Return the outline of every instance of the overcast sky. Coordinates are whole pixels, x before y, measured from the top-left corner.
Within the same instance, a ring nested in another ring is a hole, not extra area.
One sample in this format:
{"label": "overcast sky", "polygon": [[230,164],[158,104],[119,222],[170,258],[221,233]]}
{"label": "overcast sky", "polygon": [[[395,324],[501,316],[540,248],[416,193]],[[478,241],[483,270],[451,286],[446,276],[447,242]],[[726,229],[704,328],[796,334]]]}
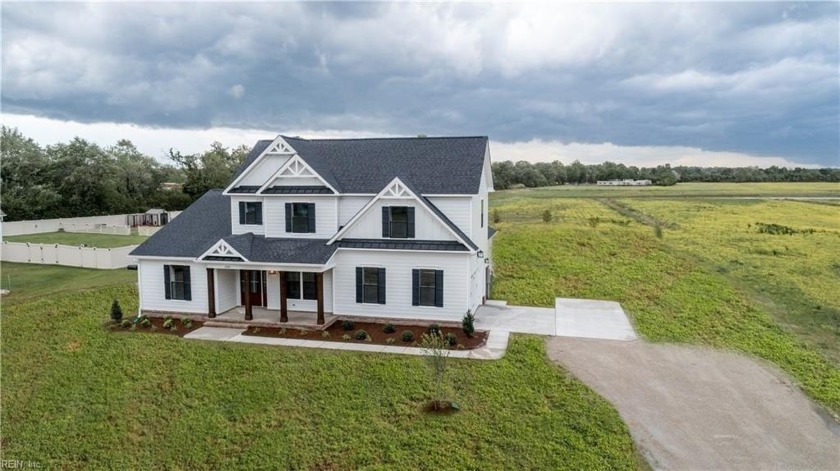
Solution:
{"label": "overcast sky", "polygon": [[160,158],[170,146],[189,153],[205,150],[215,140],[233,146],[282,133],[302,136],[489,135],[493,159],[616,161],[628,164],[773,165],[840,166],[840,8],[836,3],[469,4],[363,3],[19,4],[2,4],[2,121],[45,145],[78,135],[106,145],[127,137],[149,154]]}

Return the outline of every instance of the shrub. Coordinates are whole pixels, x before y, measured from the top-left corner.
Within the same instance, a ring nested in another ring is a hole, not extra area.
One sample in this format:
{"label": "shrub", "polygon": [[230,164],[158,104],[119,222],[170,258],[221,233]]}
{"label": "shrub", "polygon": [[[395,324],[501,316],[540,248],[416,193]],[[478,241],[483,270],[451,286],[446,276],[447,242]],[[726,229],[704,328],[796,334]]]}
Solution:
{"label": "shrub", "polygon": [[129,319],[123,319],[121,323],[121,326],[124,328],[128,328],[132,326],[133,324],[131,320]]}
{"label": "shrub", "polygon": [[299,328],[298,331],[299,335],[302,336],[306,336],[309,332],[308,330],[301,328]]}
{"label": "shrub", "polygon": [[457,343],[457,338],[455,334],[451,332],[450,332],[445,335],[445,339],[449,346],[455,346]]}
{"label": "shrub", "polygon": [[151,322],[149,318],[146,316],[142,316],[139,323],[142,327],[147,328],[151,326]]}
{"label": "shrub", "polygon": [[383,332],[386,333],[394,333],[395,331],[396,330],[394,325],[390,323],[388,323],[384,325]]}
{"label": "shrub", "polygon": [[553,216],[550,210],[546,209],[543,213],[542,216],[542,220],[547,223],[552,221],[553,217]]}
{"label": "shrub", "polygon": [[187,317],[182,317],[181,320],[182,325],[187,328],[192,328],[192,324],[193,322],[191,318]]}
{"label": "shrub", "polygon": [[162,325],[163,325],[163,327],[167,329],[171,329],[174,325],[173,319],[170,317],[166,317]]}
{"label": "shrub", "polygon": [[493,223],[500,223],[502,220],[501,216],[497,208],[492,211],[492,219]]}
{"label": "shrub", "polygon": [[342,336],[342,340],[348,341],[352,339],[351,338],[349,334],[345,334]]}
{"label": "shrub", "polygon": [[386,340],[386,344],[391,345],[393,345],[396,341],[397,340],[393,337],[388,337]]}
{"label": "shrub", "polygon": [[471,311],[468,309],[462,320],[462,330],[467,337],[472,337],[475,331],[474,322],[475,318]]}
{"label": "shrub", "polygon": [[119,322],[123,317],[123,313],[120,305],[118,300],[114,298],[111,308],[110,312],[110,316],[111,320],[115,322]]}
{"label": "shrub", "polygon": [[358,340],[365,340],[369,337],[368,333],[364,330],[360,329],[355,334],[355,338]]}
{"label": "shrub", "polygon": [[321,332],[321,336],[325,338],[328,337],[330,337],[330,332],[326,330],[322,330]]}
{"label": "shrub", "polygon": [[438,324],[434,323],[430,324],[427,328],[427,332],[430,334],[436,335],[440,335],[441,333],[440,327]]}
{"label": "shrub", "polygon": [[407,330],[403,332],[402,331],[401,337],[404,342],[410,342],[414,340],[414,334],[411,330]]}
{"label": "shrub", "polygon": [[342,322],[342,326],[343,330],[347,331],[351,331],[355,328],[355,324],[353,321],[349,320],[345,320]]}

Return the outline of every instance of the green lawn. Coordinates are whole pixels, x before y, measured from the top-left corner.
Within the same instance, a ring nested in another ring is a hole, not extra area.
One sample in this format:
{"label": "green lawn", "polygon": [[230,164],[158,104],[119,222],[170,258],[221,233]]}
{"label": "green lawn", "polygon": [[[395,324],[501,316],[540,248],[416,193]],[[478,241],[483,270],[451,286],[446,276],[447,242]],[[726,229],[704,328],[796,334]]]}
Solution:
{"label": "green lawn", "polygon": [[690,182],[668,187],[653,186],[635,187],[616,187],[592,185],[568,185],[496,192],[492,197],[497,204],[505,204],[520,200],[551,198],[600,198],[604,197],[623,198],[635,198],[650,197],[654,198],[671,197],[748,197],[752,196],[771,197],[840,197],[840,183],[828,183],[820,182],[798,183],[698,183]]}
{"label": "green lawn", "polygon": [[56,294],[130,283],[135,283],[137,278],[137,272],[125,269],[109,270],[101,270],[48,265],[2,262],[0,266],[0,288],[9,289],[10,293],[2,298],[3,307],[17,303],[45,298]]}
{"label": "green lawn", "polygon": [[60,294],[3,307],[2,459],[36,460],[45,468],[78,469],[96,468],[229,469],[266,467],[285,469],[629,469],[646,466],[636,453],[629,432],[612,406],[547,359],[542,337],[514,336],[505,359],[497,361],[451,360],[454,396],[464,410],[452,416],[428,416],[420,408],[432,393],[423,359],[419,357],[195,341],[141,332],[110,332],[101,327],[113,298],[120,299],[126,313],[136,310],[136,290],[128,284]]}
{"label": "green lawn", "polygon": [[[840,413],[840,370],[833,354],[840,351],[840,324],[837,313],[840,306],[840,254],[836,249],[840,243],[840,208],[785,201],[753,201],[633,200],[624,202],[677,225],[675,229],[665,229],[661,240],[653,230],[592,199],[509,199],[503,195],[490,201],[502,220],[494,225],[500,230],[494,241],[493,257],[497,277],[493,287],[493,297],[517,304],[552,306],[555,296],[619,300],[644,338],[656,342],[681,342],[729,348],[755,355],[778,365],[797,381],[804,391],[836,413]],[[758,221],[785,223],[801,229],[811,227],[825,231],[791,236],[760,235],[753,225]],[[796,308],[795,315],[776,317],[750,286],[770,288],[760,292],[764,297],[772,296],[774,286],[784,287],[779,301]],[[545,210],[553,212],[554,222],[544,223],[540,217]]]}
{"label": "green lawn", "polygon": [[4,237],[4,240],[10,242],[25,242],[41,244],[56,244],[74,246],[78,246],[84,244],[90,247],[105,248],[114,248],[140,244],[145,241],[148,237],[134,234],[130,235],[119,235],[88,233],[53,232],[51,233],[28,234]]}

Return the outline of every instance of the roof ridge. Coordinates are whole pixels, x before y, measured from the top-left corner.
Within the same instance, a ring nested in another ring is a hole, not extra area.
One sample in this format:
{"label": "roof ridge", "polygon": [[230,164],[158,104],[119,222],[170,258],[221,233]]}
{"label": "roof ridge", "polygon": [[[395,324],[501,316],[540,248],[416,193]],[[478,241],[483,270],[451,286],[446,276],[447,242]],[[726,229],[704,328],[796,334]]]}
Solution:
{"label": "roof ridge", "polygon": [[416,136],[369,137],[339,138],[312,138],[314,139],[291,136],[286,136],[281,134],[280,136],[284,139],[295,139],[309,142],[322,141],[359,141],[382,140],[421,140],[425,139],[429,140],[434,139],[489,139],[489,137],[485,135],[455,136],[423,136],[425,137]]}

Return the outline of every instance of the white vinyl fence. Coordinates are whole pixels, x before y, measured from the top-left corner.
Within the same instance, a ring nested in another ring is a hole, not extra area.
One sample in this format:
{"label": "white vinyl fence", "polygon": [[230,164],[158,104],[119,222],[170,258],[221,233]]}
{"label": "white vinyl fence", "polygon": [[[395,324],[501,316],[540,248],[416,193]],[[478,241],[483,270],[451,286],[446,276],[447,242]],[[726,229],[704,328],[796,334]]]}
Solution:
{"label": "white vinyl fence", "polygon": [[[11,236],[27,234],[56,232],[62,230],[69,232],[91,232],[126,235],[130,234],[127,214],[119,215],[112,215],[85,217],[3,222],[2,227],[2,236]],[[169,221],[179,215],[182,211],[168,211]]]}
{"label": "white vinyl fence", "polygon": [[101,234],[124,235],[131,235],[131,228],[128,226],[117,226],[95,225],[94,227],[88,228],[86,227],[82,228],[72,227],[69,229],[65,228],[66,232],[95,233]]}
{"label": "white vinyl fence", "polygon": [[115,248],[101,248],[70,246],[54,244],[39,244],[3,242],[0,248],[0,260],[11,262],[45,264],[50,264],[101,269],[109,269],[124,268],[132,262],[132,258],[127,255],[138,245]]}
{"label": "white vinyl fence", "polygon": [[158,231],[165,226],[138,226],[137,229],[138,235],[145,236],[150,236],[154,234]]}

